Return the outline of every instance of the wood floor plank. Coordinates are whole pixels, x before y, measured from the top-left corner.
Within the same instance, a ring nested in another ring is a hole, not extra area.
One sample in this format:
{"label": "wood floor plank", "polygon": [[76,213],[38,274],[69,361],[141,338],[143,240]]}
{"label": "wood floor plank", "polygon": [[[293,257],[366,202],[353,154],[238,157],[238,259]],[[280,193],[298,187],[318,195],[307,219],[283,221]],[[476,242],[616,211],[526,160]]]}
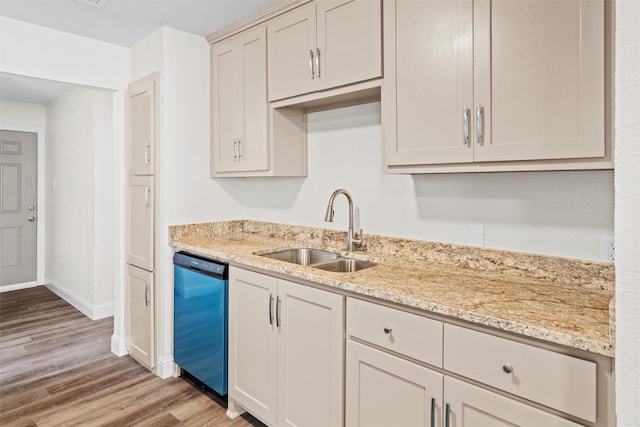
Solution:
{"label": "wood floor plank", "polygon": [[259,421],[247,414],[234,420],[225,417],[226,403],[217,396],[202,392],[200,388],[181,378],[160,379],[128,356],[118,358],[110,352],[110,341],[113,330],[113,319],[90,320],[45,287],[37,287],[0,294],[0,425],[4,427],[117,426],[212,426],[227,427],[264,426]]}

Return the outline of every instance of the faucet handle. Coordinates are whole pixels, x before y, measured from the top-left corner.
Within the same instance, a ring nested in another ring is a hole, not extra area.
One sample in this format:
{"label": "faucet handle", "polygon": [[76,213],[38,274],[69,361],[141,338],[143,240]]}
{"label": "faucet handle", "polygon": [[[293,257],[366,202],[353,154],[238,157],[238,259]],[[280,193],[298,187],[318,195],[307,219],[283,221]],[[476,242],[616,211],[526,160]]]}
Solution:
{"label": "faucet handle", "polygon": [[358,234],[354,237],[353,241],[354,245],[354,249],[357,250],[365,251],[366,250],[366,246],[364,243],[364,235],[363,230],[361,227],[360,230]]}

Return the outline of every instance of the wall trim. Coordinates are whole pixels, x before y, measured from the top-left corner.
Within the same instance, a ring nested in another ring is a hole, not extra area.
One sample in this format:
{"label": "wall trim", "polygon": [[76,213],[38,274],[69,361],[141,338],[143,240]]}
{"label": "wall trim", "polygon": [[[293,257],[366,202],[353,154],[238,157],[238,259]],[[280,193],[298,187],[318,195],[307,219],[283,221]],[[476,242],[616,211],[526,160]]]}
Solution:
{"label": "wall trim", "polygon": [[5,292],[30,288],[38,286],[38,285],[37,281],[33,281],[31,282],[27,282],[15,284],[12,284],[0,286],[0,293]]}
{"label": "wall trim", "polygon": [[73,306],[86,316],[92,320],[96,320],[107,317],[113,316],[114,312],[114,306],[113,302],[99,305],[94,305],[74,292],[46,277],[45,278],[45,286],[57,295]]}
{"label": "wall trim", "polygon": [[172,356],[164,356],[158,355],[157,362],[156,373],[160,378],[165,379],[170,377],[175,376],[174,373],[177,367]]}
{"label": "wall trim", "polygon": [[128,353],[126,346],[126,339],[112,334],[111,341],[111,352],[117,356],[120,357],[127,355]]}

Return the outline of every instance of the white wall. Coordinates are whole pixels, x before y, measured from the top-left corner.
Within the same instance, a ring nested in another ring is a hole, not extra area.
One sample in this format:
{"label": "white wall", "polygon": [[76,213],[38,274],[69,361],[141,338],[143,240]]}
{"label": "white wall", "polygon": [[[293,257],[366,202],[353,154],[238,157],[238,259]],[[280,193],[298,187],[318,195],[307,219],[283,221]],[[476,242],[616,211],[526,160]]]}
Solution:
{"label": "white wall", "polygon": [[45,235],[45,221],[41,220],[46,216],[45,199],[45,182],[44,163],[46,140],[45,134],[46,124],[46,111],[44,105],[0,100],[0,128],[10,130],[33,132],[37,133],[37,148],[38,166],[37,177],[37,203],[38,201],[37,211],[39,220],[37,226],[36,282],[40,284],[44,282],[44,257]]}
{"label": "white wall", "polygon": [[0,71],[9,73],[77,84],[119,90],[127,80],[128,60],[128,49],[114,45],[0,16]]}
{"label": "white wall", "polygon": [[347,230],[347,203],[343,197],[336,202],[336,220],[334,224],[325,223],[323,219],[328,199],[333,190],[342,187],[350,192],[359,211],[360,225],[369,233],[481,246],[470,226],[483,225],[486,247],[558,256],[596,260],[600,259],[601,235],[613,235],[613,175],[612,171],[451,174],[425,175],[388,175],[382,173],[382,149],[379,102],[336,110],[314,113],[308,116],[309,172],[306,178],[225,179],[219,180],[223,188],[241,203],[252,219]]}
{"label": "white wall", "polygon": [[71,298],[93,317],[93,311],[103,306],[112,304],[114,292],[112,247],[113,243],[113,219],[110,209],[113,197],[112,118],[112,92],[85,89],[74,90],[47,105],[47,148],[45,164],[46,174],[46,220],[45,277],[55,288]]}
{"label": "white wall", "polygon": [[616,212],[615,216],[616,242],[616,359],[615,363],[616,375],[616,409],[619,426],[640,426],[640,206],[640,26],[640,3],[636,0],[617,0],[616,5],[616,118],[616,149],[615,194]]}

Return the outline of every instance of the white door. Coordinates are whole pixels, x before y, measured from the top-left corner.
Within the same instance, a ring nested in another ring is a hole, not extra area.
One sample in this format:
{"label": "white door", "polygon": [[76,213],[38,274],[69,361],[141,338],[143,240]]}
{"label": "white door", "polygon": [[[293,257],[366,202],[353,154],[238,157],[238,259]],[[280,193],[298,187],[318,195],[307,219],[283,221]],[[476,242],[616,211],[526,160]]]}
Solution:
{"label": "white door", "polygon": [[37,176],[37,133],[1,130],[0,135],[0,258],[1,264],[0,285],[16,284],[36,281]]}

